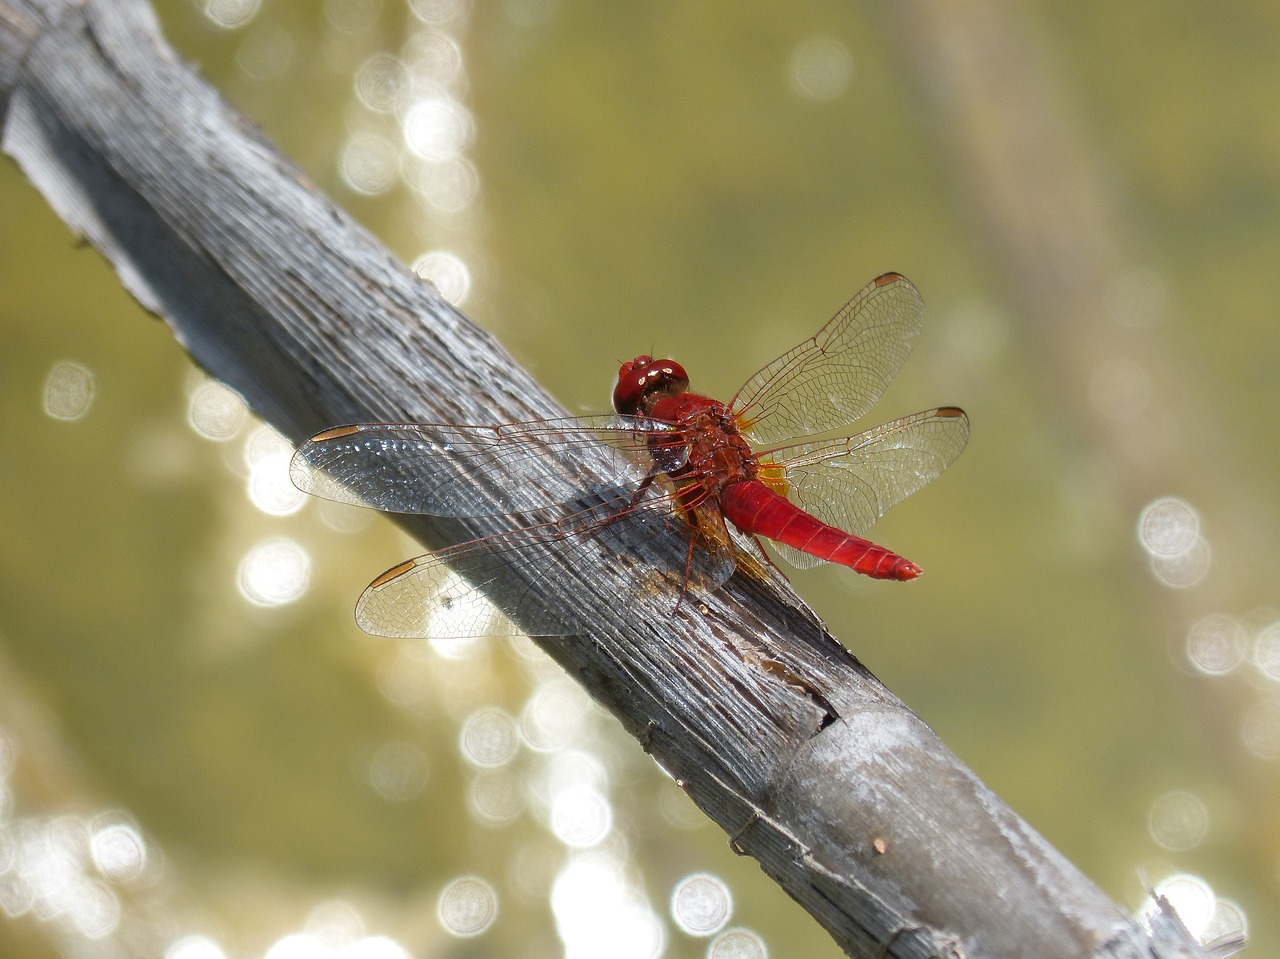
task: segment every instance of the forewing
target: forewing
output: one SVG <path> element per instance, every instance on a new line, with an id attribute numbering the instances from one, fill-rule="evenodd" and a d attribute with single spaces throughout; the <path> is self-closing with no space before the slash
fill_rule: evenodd
<path id="1" fill-rule="evenodd" d="M 560 635 L 580 633 L 592 624 L 584 595 L 626 596 L 639 615 L 647 603 L 659 614 L 672 608 L 683 591 L 704 592 L 719 587 L 735 568 L 732 546 L 712 530 L 703 534 L 673 512 L 667 493 L 651 489 L 638 504 L 629 495 L 603 495 L 598 503 L 560 520 L 456 546 L 402 563 L 378 577 L 363 593 L 356 607 L 357 624 L 367 632 L 391 637 L 464 638 L 509 634 Z M 553 557 L 551 545 L 561 547 Z"/>
<path id="2" fill-rule="evenodd" d="M 774 450 L 765 457 L 782 468 L 789 499 L 824 522 L 857 536 L 864 536 L 879 517 L 941 474 L 963 451 L 969 435 L 968 418 L 961 409 L 946 406 L 908 416 L 855 436 L 813 442 Z"/>
<path id="3" fill-rule="evenodd" d="M 880 398 L 888 384 L 898 374 L 910 351 L 910 339 L 921 330 L 924 303 L 914 284 L 897 274 L 889 273 L 876 278 L 853 297 L 818 333 L 759 370 L 738 392 L 730 406 L 754 444 L 776 445 L 792 438 L 814 435 L 843 427 L 861 418 Z"/>
<path id="4" fill-rule="evenodd" d="M 588 456 L 605 482 L 636 483 L 651 461 L 651 444 L 672 433 L 667 425 L 638 418 L 612 415 L 535 421 L 511 425 L 459 426 L 428 424 L 366 424 L 338 427 L 318 434 L 300 445 L 291 462 L 291 479 L 300 490 L 331 500 L 393 512 L 453 516 L 478 516 L 537 510 L 566 502 L 581 493 L 582 483 L 577 469 Z M 679 463 L 684 448 L 676 442 L 664 460 Z"/>

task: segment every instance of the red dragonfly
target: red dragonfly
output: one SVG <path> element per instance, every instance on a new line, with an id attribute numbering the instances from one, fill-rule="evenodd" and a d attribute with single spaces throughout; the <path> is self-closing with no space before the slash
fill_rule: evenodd
<path id="1" fill-rule="evenodd" d="M 914 563 L 862 537 L 877 518 L 936 477 L 959 456 L 968 439 L 968 419 L 959 407 L 943 407 L 920 412 L 858 434 L 793 442 L 837 430 L 865 415 L 900 369 L 921 326 L 924 304 L 915 286 L 897 273 L 885 273 L 864 287 L 818 333 L 757 371 L 727 404 L 690 391 L 686 370 L 672 360 L 640 356 L 622 365 L 613 394 L 614 415 L 565 418 L 503 425 L 367 424 L 330 428 L 305 441 L 292 460 L 291 475 L 299 489 L 330 499 L 395 512 L 464 517 L 503 516 L 516 528 L 398 564 L 368 585 L 357 606 L 357 620 L 365 631 L 390 636 L 471 636 L 510 632 L 553 636 L 580 631 L 571 609 L 587 579 L 623 564 L 619 589 L 713 590 L 731 576 L 743 548 L 758 558 L 757 537 L 772 539 L 783 557 L 800 568 L 831 561 L 878 579 L 910 580 L 922 572 Z M 491 618 L 489 604 L 470 601 L 510 579 L 513 570 L 538 565 L 538 546 L 568 541 L 583 561 L 543 566 L 498 600 L 516 625 Z M 669 527 L 679 550 L 627 560 L 625 547 L 591 556 L 610 531 L 624 526 L 649 538 Z M 577 469 L 586 456 L 606 482 L 586 489 Z"/>

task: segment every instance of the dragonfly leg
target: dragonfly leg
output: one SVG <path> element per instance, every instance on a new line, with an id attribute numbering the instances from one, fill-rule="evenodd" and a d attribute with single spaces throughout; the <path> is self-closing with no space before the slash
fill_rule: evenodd
<path id="1" fill-rule="evenodd" d="M 692 573 L 695 546 L 697 538 L 696 527 L 690 530 L 686 552 L 686 558 L 681 587 L 673 612 L 679 609 L 687 594 Z M 691 527 L 695 526 L 690 518 Z"/>
<path id="2" fill-rule="evenodd" d="M 773 558 L 765 548 L 762 540 L 757 534 L 751 534 L 750 538 L 754 541 L 759 553 L 767 564 L 786 578 L 785 572 L 773 559 Z"/>
<path id="3" fill-rule="evenodd" d="M 658 470 L 655 466 L 645 477 L 636 489 L 629 504 L 629 508 L 633 508 L 638 505 L 644 494 L 652 485 L 656 479 L 658 474 Z"/>

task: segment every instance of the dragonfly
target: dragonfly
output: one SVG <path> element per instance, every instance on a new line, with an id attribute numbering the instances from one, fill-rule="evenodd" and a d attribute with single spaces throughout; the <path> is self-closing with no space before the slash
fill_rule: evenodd
<path id="1" fill-rule="evenodd" d="M 847 428 L 871 410 L 903 365 L 922 326 L 924 303 L 915 285 L 898 273 L 884 273 L 867 284 L 816 334 L 761 368 L 725 403 L 691 391 L 686 370 L 674 360 L 641 355 L 621 365 L 613 393 L 613 414 L 489 425 L 374 423 L 327 428 L 300 445 L 291 462 L 291 479 L 301 490 L 324 498 L 394 513 L 502 519 L 505 530 L 400 563 L 373 580 L 357 601 L 356 622 L 368 633 L 390 636 L 564 635 L 582 630 L 574 599 L 612 573 L 623 596 L 675 591 L 675 604 L 690 592 L 709 592 L 723 584 L 746 557 L 761 561 L 760 538 L 770 540 L 784 560 L 801 569 L 830 561 L 876 579 L 904 581 L 918 577 L 921 567 L 864 536 L 879 516 L 939 476 L 965 449 L 969 420 L 961 408 L 942 405 L 851 435 L 824 436 Z M 640 557 L 625 543 L 668 543 Z M 546 546 L 555 542 L 569 560 L 545 561 Z M 593 482 L 584 484 L 581 463 L 590 458 Z"/>

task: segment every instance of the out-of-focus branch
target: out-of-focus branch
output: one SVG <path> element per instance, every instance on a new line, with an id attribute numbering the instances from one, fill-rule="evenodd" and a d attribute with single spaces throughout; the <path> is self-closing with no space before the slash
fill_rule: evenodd
<path id="1" fill-rule="evenodd" d="M 1126 234 L 1101 152 L 1095 149 L 1044 48 L 1017 6 L 997 0 L 911 0 L 888 5 L 932 111 L 930 126 L 954 184 L 993 254 L 988 264 L 1028 324 L 1029 341 L 1064 401 L 1063 430 L 1074 424 L 1081 437 L 1106 453 L 1112 490 L 1134 514 L 1154 497 L 1174 491 L 1229 488 L 1229 503 L 1216 504 L 1220 523 L 1256 523 L 1256 517 L 1270 515 L 1259 490 L 1251 486 L 1232 437 L 1211 419 L 1210 388 L 1171 351 L 1158 332 L 1162 296 L 1151 291 L 1150 255 Z M 1204 581 L 1194 595 L 1163 591 L 1159 606 L 1184 614 L 1274 588 L 1270 569 L 1242 558 L 1218 557 L 1215 563 L 1230 567 Z M 1263 544 L 1247 533 L 1237 540 Z"/>

